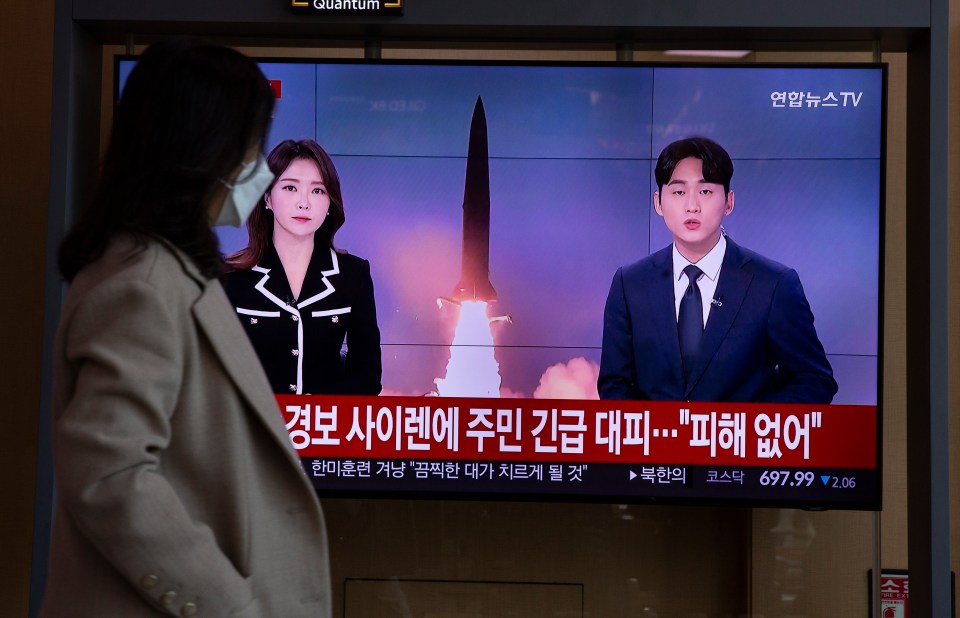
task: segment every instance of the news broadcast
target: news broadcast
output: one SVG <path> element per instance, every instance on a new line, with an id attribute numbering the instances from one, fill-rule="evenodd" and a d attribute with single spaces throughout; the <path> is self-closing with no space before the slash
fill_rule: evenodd
<path id="1" fill-rule="evenodd" d="M 262 358 L 290 436 L 317 491 L 323 496 L 663 503 L 880 510 L 880 356 L 886 70 L 882 64 L 734 65 L 269 60 L 259 62 L 277 100 L 265 156 L 288 140 L 313 140 L 329 156 L 332 168 L 310 162 L 325 187 L 311 195 L 327 198 L 335 168 L 340 196 L 329 191 L 329 214 L 341 200 L 343 223 L 329 247 L 318 239 L 302 285 L 288 285 L 282 259 L 272 247 L 243 273 L 258 304 L 236 301 L 237 314 Z M 247 228 L 216 228 L 225 257 L 248 246 Z M 260 204 L 274 233 L 281 228 L 278 196 Z M 311 359 L 311 339 L 339 353 L 330 364 Z M 117 94 L 136 59 L 122 56 L 117 63 Z"/>

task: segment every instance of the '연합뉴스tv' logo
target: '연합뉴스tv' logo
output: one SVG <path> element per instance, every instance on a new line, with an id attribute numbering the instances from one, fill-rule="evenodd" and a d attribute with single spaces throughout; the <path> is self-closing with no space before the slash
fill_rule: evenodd
<path id="1" fill-rule="evenodd" d="M 771 107 L 776 108 L 810 109 L 845 108 L 854 109 L 860 106 L 864 91 L 814 92 L 802 90 L 781 91 L 770 92 Z"/>
<path id="2" fill-rule="evenodd" d="M 290 8 L 297 13 L 348 15 L 377 15 L 394 16 L 403 14 L 403 0 L 291 0 Z"/>

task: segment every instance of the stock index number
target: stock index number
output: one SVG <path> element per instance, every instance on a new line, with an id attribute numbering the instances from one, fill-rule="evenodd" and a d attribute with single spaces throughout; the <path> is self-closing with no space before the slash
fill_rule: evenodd
<path id="1" fill-rule="evenodd" d="M 810 487 L 819 478 L 813 471 L 767 470 L 760 475 L 759 481 L 762 486 L 797 487 Z M 842 489 L 851 489 L 856 487 L 856 477 L 825 475 L 820 475 L 819 480 L 824 487 Z"/>
<path id="2" fill-rule="evenodd" d="M 809 487 L 815 482 L 816 476 L 813 472 L 809 471 L 767 470 L 762 473 L 760 477 L 760 484 L 763 486 L 768 486 Z"/>

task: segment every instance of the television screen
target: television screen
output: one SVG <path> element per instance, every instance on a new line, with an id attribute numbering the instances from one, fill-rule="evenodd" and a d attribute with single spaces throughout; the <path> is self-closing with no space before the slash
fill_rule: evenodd
<path id="1" fill-rule="evenodd" d="M 299 387 L 276 393 L 288 430 L 318 491 L 331 495 L 706 503 L 860 509 L 880 509 L 879 394 L 885 95 L 883 65 L 699 65 L 314 61 L 270 59 L 259 64 L 276 92 L 277 106 L 265 153 L 284 139 L 314 139 L 331 155 L 341 182 L 346 222 L 333 240 L 338 250 L 369 260 L 381 340 L 382 390 L 379 395 L 311 393 Z M 683 295 L 692 292 L 676 258 L 721 224 L 719 254 L 683 258 L 702 266 L 694 356 L 685 356 Z M 659 185 L 655 171 L 663 149 L 689 137 L 705 137 L 728 153 L 733 167 L 728 193 L 712 153 L 689 170 L 678 162 Z M 246 229 L 218 228 L 224 254 L 246 246 Z M 118 89 L 136 60 L 118 60 Z M 347 315 L 315 310 L 313 318 L 336 321 Z"/>

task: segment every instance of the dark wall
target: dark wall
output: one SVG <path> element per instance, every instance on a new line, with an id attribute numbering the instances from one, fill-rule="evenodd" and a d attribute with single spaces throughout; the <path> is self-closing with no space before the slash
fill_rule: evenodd
<path id="1" fill-rule="evenodd" d="M 5 144 L 0 159 L 0 203 L 3 209 L 3 225 L 0 234 L 0 262 L 3 266 L 4 301 L 0 304 L 0 390 L 3 394 L 0 410 L 3 426 L 0 436 L 0 484 L 4 493 L 0 510 L 0 596 L 3 600 L 3 615 L 24 616 L 27 612 L 30 575 L 37 434 L 37 416 L 40 398 L 44 272 L 50 137 L 51 71 L 53 60 L 53 0 L 6 0 L 0 4 L 0 78 L 8 86 L 7 95 L 0 98 L 0 144 Z"/>
<path id="2" fill-rule="evenodd" d="M 619 0 L 463 0 L 404 0 L 404 16 L 380 18 L 383 23 L 393 21 L 409 25 L 450 25 L 628 27 L 818 27 L 927 27 L 931 10 L 928 3 L 911 0 L 851 0 L 841 3 L 830 0 L 810 0 L 803 2 L 784 0 L 728 0 L 724 2 L 704 2 L 700 0 L 645 1 L 627 2 Z M 110 0 L 74 0 L 74 17 L 79 20 L 203 21 L 212 19 L 242 22 L 271 20 L 292 22 L 288 0 L 209 0 L 199 4 L 189 0 L 170 0 L 161 3 L 150 0 L 130 0 L 120 3 Z"/>
<path id="3" fill-rule="evenodd" d="M 292 14 L 289 0 L 168 0 L 160 3 L 153 0 L 73 0 L 73 16 L 110 42 L 123 42 L 127 34 L 148 35 L 185 31 L 243 36 L 304 37 L 350 37 L 371 36 L 443 40 L 482 39 L 629 40 L 638 45 L 657 46 L 663 41 L 703 46 L 742 43 L 747 40 L 775 48 L 788 41 L 822 45 L 826 41 L 881 41 L 887 51 L 904 51 L 913 35 L 930 27 L 930 3 L 913 0 L 849 0 L 841 3 L 830 0 L 730 0 L 718 3 L 698 0 L 643 0 L 628 2 L 621 0 L 404 0 L 404 15 L 395 17 L 319 16 Z"/>

